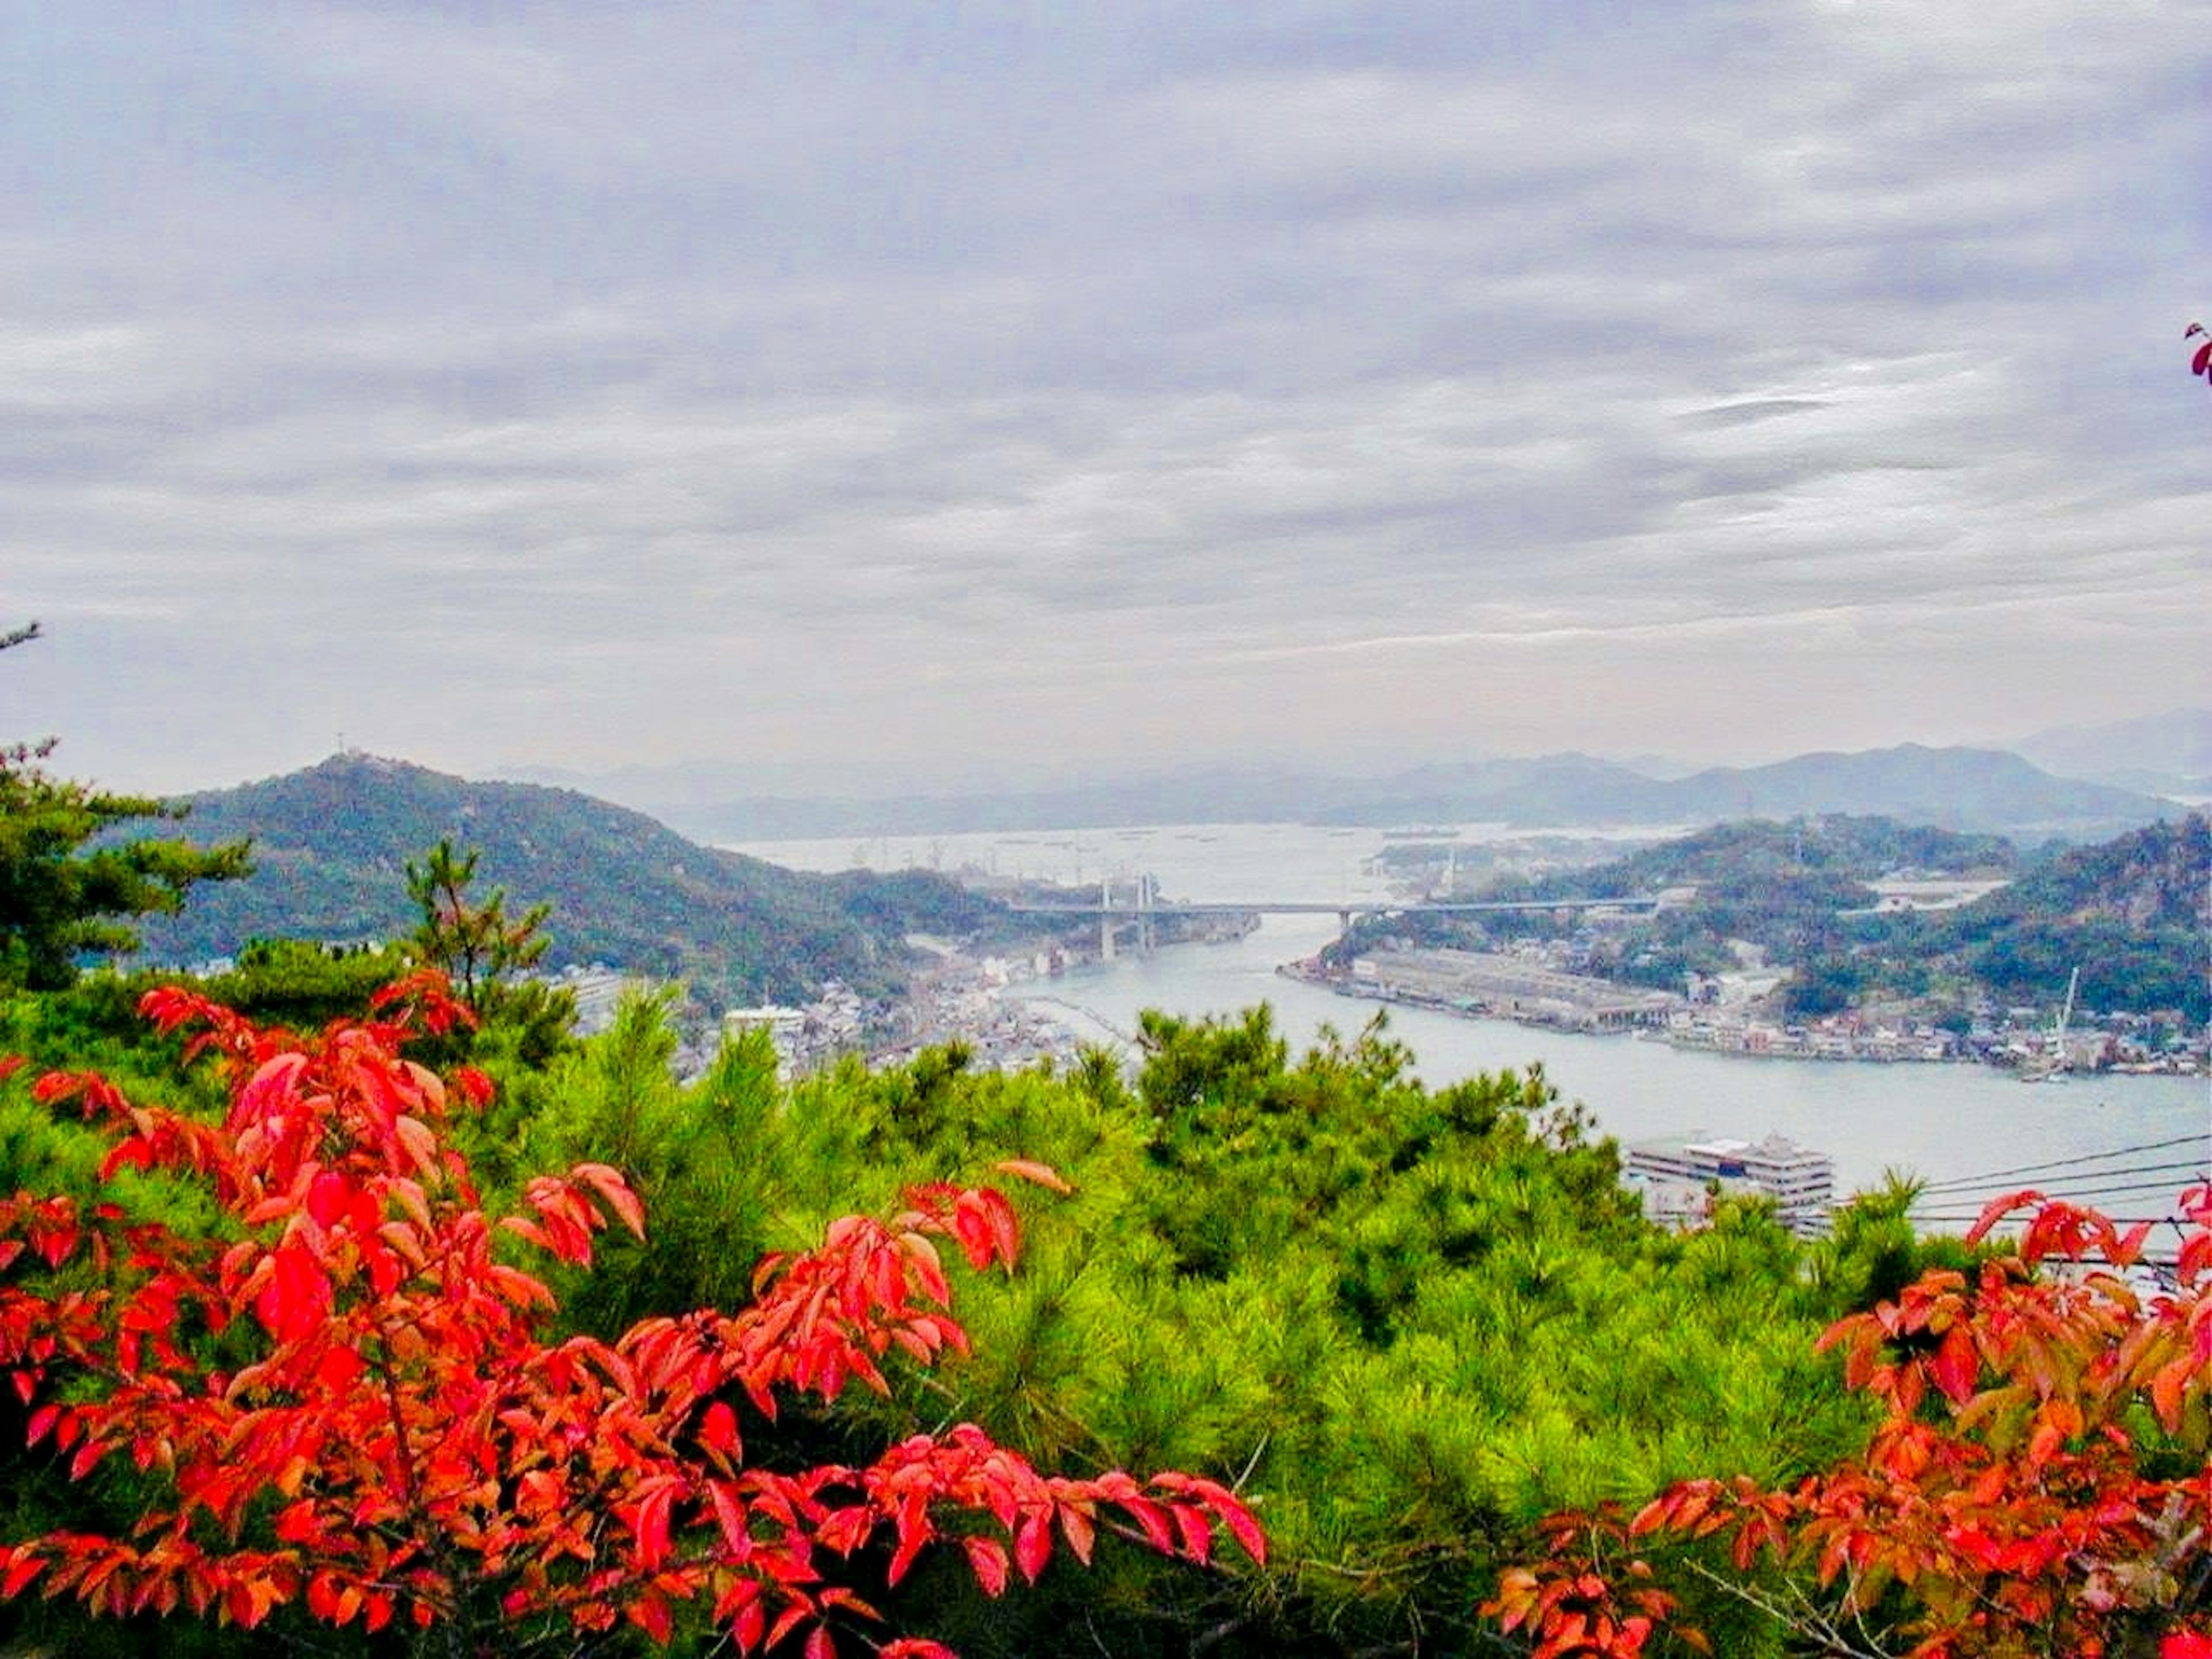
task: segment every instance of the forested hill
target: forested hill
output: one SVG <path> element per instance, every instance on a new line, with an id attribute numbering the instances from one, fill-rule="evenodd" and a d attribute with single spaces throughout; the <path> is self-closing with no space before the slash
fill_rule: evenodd
<path id="1" fill-rule="evenodd" d="M 2177 823 L 2154 824 L 2100 844 L 2068 850 L 2027 872 L 2011 887 L 1982 900 L 1979 909 L 1990 915 L 2041 915 L 2054 920 L 2112 921 L 2142 929 L 2175 927 L 2212 931 L 2212 827 L 2201 813 Z"/>
<path id="2" fill-rule="evenodd" d="M 250 837 L 256 872 L 244 880 L 197 888 L 180 916 L 150 918 L 143 928 L 149 959 L 172 963 L 230 954 L 250 938 L 378 939 L 407 933 L 416 921 L 403 872 L 442 836 L 481 850 L 478 882 L 507 889 L 512 911 L 541 902 L 550 903 L 549 965 L 592 962 L 690 981 L 710 1002 L 801 998 L 832 977 L 867 991 L 891 988 L 903 976 L 905 932 L 963 933 L 991 923 L 1000 907 L 933 875 L 810 875 L 690 842 L 646 816 L 569 791 L 526 785 L 473 782 L 398 761 L 349 753 L 287 775 L 191 798 L 191 817 L 167 832 L 206 843 Z"/>
<path id="3" fill-rule="evenodd" d="M 2212 827 L 2202 814 L 2179 823 L 2154 825 L 2102 844 L 2070 850 L 2027 871 L 2011 885 L 1950 915 L 1926 919 L 1924 946 L 1962 962 L 1999 997 L 2014 1001 L 2048 1001 L 2078 968 L 2081 1006 L 2095 1011 L 2176 1009 L 2194 1023 L 2212 1017 L 2207 987 L 2208 948 L 2212 946 Z"/>
<path id="4" fill-rule="evenodd" d="M 1985 1000 L 2002 1006 L 2054 1005 L 2078 967 L 2081 1007 L 2104 1013 L 2178 1013 L 2191 1023 L 2212 1017 L 2205 974 L 2212 933 L 2212 830 L 2202 814 L 2132 831 L 2095 845 L 2027 856 L 1998 836 L 1968 836 L 1876 817 L 1833 817 L 1725 823 L 1587 868 L 1494 882 L 1480 890 L 1486 899 L 1545 899 L 1577 894 L 1647 897 L 1673 888 L 1695 889 L 1686 901 L 1634 923 L 1577 965 L 1641 984 L 1676 989 L 1686 974 L 1727 971 L 1738 940 L 1761 946 L 1774 966 L 1796 969 L 1790 1012 L 1830 1013 L 1868 999 L 1891 999 L 1949 1012 Z M 1346 959 L 1382 939 L 1410 936 L 1425 943 L 1483 946 L 1509 937 L 1571 938 L 1583 922 L 1526 914 L 1468 918 L 1384 918 L 1362 923 L 1330 956 Z M 1887 875 L 2002 880 L 2009 884 L 1954 909 L 1881 909 L 1872 883 Z"/>
<path id="5" fill-rule="evenodd" d="M 2005 878 L 2011 876 L 2021 860 L 2014 843 L 1997 835 L 1958 833 L 1881 817 L 1829 816 L 1782 821 L 1755 819 L 1725 823 L 1633 853 L 1594 870 L 1565 875 L 1540 884 L 1540 894 L 1571 890 L 1638 895 L 1681 884 L 1754 884 L 1808 875 L 1860 884 L 1906 870 L 1927 876 Z"/>

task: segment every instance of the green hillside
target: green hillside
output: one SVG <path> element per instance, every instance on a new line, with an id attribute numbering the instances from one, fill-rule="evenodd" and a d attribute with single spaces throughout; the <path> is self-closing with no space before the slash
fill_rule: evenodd
<path id="1" fill-rule="evenodd" d="M 2111 841 L 2027 860 L 1998 836 L 1964 835 L 1876 817 L 1831 817 L 1728 823 L 1592 867 L 1536 880 L 1513 878 L 1485 888 L 1484 898 L 1545 899 L 1576 894 L 1630 897 L 1694 886 L 1688 901 L 1600 937 L 1582 939 L 1583 920 L 1546 913 L 1464 918 L 1382 918 L 1361 924 L 1332 955 L 1346 957 L 1391 937 L 1478 947 L 1515 938 L 1577 939 L 1574 969 L 1661 988 L 1679 989 L 1688 972 L 1718 973 L 1735 964 L 1731 940 L 1760 945 L 1775 965 L 1797 969 L 1788 1004 L 1792 1013 L 1828 1013 L 1870 998 L 2045 1006 L 2057 1000 L 2077 965 L 2082 1007 L 2100 1012 L 2175 1012 L 2200 1024 L 2209 1015 L 2206 968 L 2212 936 L 2212 836 L 2202 815 L 2136 830 Z M 1876 912 L 1875 878 L 1908 872 L 1923 877 L 2008 878 L 2009 884 L 1956 910 Z"/>
<path id="2" fill-rule="evenodd" d="M 179 916 L 150 919 L 144 927 L 146 960 L 171 963 L 230 954 L 251 938 L 379 939 L 407 933 L 416 920 L 404 886 L 404 868 L 443 836 L 481 849 L 480 881 L 506 888 L 514 907 L 550 903 L 549 965 L 594 963 L 688 981 L 711 1003 L 803 998 L 832 977 L 869 993 L 894 989 L 905 975 L 904 932 L 959 933 L 1004 925 L 1001 907 L 933 875 L 808 875 L 689 842 L 647 817 L 568 790 L 464 780 L 401 762 L 348 753 L 297 773 L 191 798 L 190 818 L 161 831 L 204 843 L 251 837 L 256 872 L 245 880 L 199 889 Z"/>
<path id="3" fill-rule="evenodd" d="M 2101 844 L 2068 851 L 2023 874 L 2019 881 L 1949 916 L 1929 919 L 1924 935 L 1934 950 L 1958 961 L 1996 997 L 2010 1004 L 2051 1001 L 2078 966 L 2082 1006 L 2097 1012 L 2176 1010 L 2195 1024 L 2212 1017 L 2207 983 L 2208 955 L 2212 955 L 2212 826 L 2199 814 L 2176 823 L 2158 823 Z"/>

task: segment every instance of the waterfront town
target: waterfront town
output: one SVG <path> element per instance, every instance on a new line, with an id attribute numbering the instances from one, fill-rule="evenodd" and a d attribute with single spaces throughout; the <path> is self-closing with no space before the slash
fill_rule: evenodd
<path id="1" fill-rule="evenodd" d="M 1421 944 L 1387 935 L 1348 957 L 1340 946 L 1279 965 L 1278 973 L 1353 998 L 1589 1034 L 1617 1034 L 1749 1060 L 1980 1064 L 2034 1081 L 2069 1074 L 2202 1075 L 2212 1070 L 2207 1033 L 2134 1014 L 2063 1006 L 2004 1006 L 1987 997 L 1947 1017 L 1909 1003 L 1875 1000 L 1826 1014 L 1791 1015 L 1782 994 L 1791 969 L 1742 941 L 1734 971 L 1686 974 L 1679 989 L 1637 985 L 1591 972 L 1596 941 L 1631 920 L 1600 908 L 1568 937 L 1504 939 L 1481 951 Z M 805 1005 L 734 1007 L 720 1014 L 723 1029 L 765 1028 L 789 1071 L 803 1074 L 851 1054 L 884 1064 L 903 1063 L 927 1048 L 960 1043 L 979 1069 L 1019 1069 L 1042 1061 L 1070 1062 L 1097 1022 L 1063 1017 L 1084 1010 L 1008 990 L 1060 976 L 1115 956 L 1245 937 L 1259 921 L 1252 914 L 1182 915 L 1167 907 L 1129 913 L 1117 926 L 1066 917 L 1051 935 L 989 948 L 975 941 L 912 933 L 906 941 L 921 963 L 903 996 L 866 998 L 834 979 Z M 583 1030 L 603 1027 L 629 977 L 611 969 L 567 969 L 558 980 L 575 994 Z M 1030 883 L 1020 889 L 978 870 L 959 878 L 997 896 L 1046 901 L 1071 896 Z M 1901 902 L 1949 906 L 1989 884 L 1927 884 Z M 712 1033 L 702 1030 L 691 1042 L 691 1063 L 702 1068 L 712 1050 Z M 1127 884 L 1157 898 L 1157 884 L 1142 876 Z"/>
<path id="2" fill-rule="evenodd" d="M 1682 993 L 1638 988 L 1567 970 L 1571 948 L 1552 941 L 1524 941 L 1498 951 L 1398 948 L 1363 953 L 1343 970 L 1318 957 L 1287 964 L 1279 971 L 1348 996 L 1584 1032 L 1625 1032 L 1674 1045 L 1751 1058 L 1891 1063 L 1961 1061 L 1996 1066 L 2032 1079 L 2083 1072 L 2192 1075 L 2207 1071 L 2206 1038 L 2201 1031 L 2179 1046 L 2152 1041 L 2151 1022 L 2128 1014 L 2054 1020 L 2039 1008 L 1982 1006 L 1963 1029 L 1899 1010 L 1859 1009 L 1795 1021 L 1776 1013 L 1773 994 L 1786 975 L 1771 971 L 1692 976 Z"/>

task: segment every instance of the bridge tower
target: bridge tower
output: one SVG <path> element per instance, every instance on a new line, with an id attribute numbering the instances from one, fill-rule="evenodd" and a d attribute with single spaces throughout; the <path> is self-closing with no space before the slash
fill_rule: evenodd
<path id="1" fill-rule="evenodd" d="M 1131 906 L 1119 907 L 1112 876 L 1103 877 L 1100 885 L 1100 952 L 1102 961 L 1115 960 L 1117 951 L 1116 937 L 1124 915 L 1129 917 L 1134 927 L 1136 945 L 1140 954 L 1150 955 L 1157 949 L 1158 879 L 1148 872 L 1134 877 Z"/>

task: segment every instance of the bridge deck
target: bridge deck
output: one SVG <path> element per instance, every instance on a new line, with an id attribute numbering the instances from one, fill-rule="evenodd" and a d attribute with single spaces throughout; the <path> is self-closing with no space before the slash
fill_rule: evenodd
<path id="1" fill-rule="evenodd" d="M 1344 901 L 1155 902 L 1146 905 L 1109 905 L 1093 902 L 1011 902 L 1007 908 L 1019 914 L 1131 917 L 1170 915 L 1189 915 L 1250 914 L 1358 915 L 1549 911 L 1565 908 L 1656 908 L 1657 898 L 1574 898 L 1542 901 L 1479 902 Z"/>

